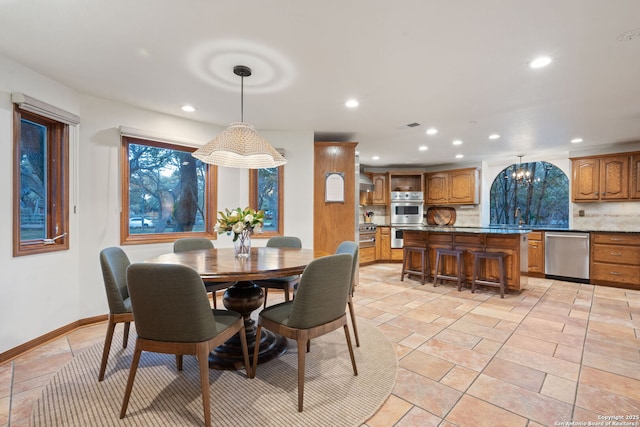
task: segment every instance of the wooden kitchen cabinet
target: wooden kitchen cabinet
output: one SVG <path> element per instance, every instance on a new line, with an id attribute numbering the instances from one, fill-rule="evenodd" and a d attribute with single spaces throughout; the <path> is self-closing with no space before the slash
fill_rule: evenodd
<path id="1" fill-rule="evenodd" d="M 629 200 L 629 172 L 630 155 L 618 155 L 611 155 L 572 159 L 572 172 L 573 176 L 572 191 L 572 202 L 606 201 L 609 200 L 613 201 Z"/>
<path id="2" fill-rule="evenodd" d="M 389 191 L 416 191 L 420 192 L 423 191 L 422 184 L 422 179 L 423 175 L 422 172 L 394 172 L 389 172 Z"/>
<path id="3" fill-rule="evenodd" d="M 511 233 L 486 233 L 470 231 L 466 232 L 441 232 L 410 230 L 405 230 L 404 238 L 413 241 L 424 241 L 428 243 L 432 278 L 435 273 L 435 253 L 437 248 L 458 249 L 463 250 L 463 259 L 465 282 L 470 283 L 472 279 L 473 267 L 473 251 L 485 250 L 490 252 L 497 251 L 506 253 L 505 268 L 507 284 L 510 289 L 518 290 L 527 284 L 527 259 L 528 255 L 526 251 L 528 240 L 527 234 Z M 497 281 L 499 276 L 496 263 L 483 263 L 480 273 L 482 277 Z M 452 257 L 446 257 L 442 269 L 446 275 L 456 275 L 456 270 Z"/>
<path id="4" fill-rule="evenodd" d="M 640 153 L 631 156 L 631 168 L 630 191 L 630 198 L 636 200 L 640 199 Z"/>
<path id="5" fill-rule="evenodd" d="M 528 271 L 530 276 L 535 277 L 544 277 L 544 232 L 540 231 L 533 231 L 529 233 L 528 252 Z"/>
<path id="6" fill-rule="evenodd" d="M 590 282 L 597 285 L 614 286 L 635 289 L 640 289 L 640 233 L 618 233 L 592 232 L 591 237 L 591 245 Z"/>
<path id="7" fill-rule="evenodd" d="M 474 168 L 468 168 L 466 169 L 452 170 L 425 174 L 425 204 L 430 204 L 434 205 L 443 204 L 478 204 L 478 171 Z"/>
<path id="8" fill-rule="evenodd" d="M 389 201 L 389 190 L 387 177 L 387 173 L 372 173 L 370 177 L 374 185 L 373 191 L 369 192 L 370 198 L 371 198 L 370 203 L 372 205 L 387 205 Z"/>
<path id="9" fill-rule="evenodd" d="M 391 244 L 390 227 L 382 226 L 377 228 L 376 248 L 378 249 L 377 256 L 377 260 L 384 261 L 391 261 Z"/>
<path id="10" fill-rule="evenodd" d="M 359 258 L 360 258 L 359 262 L 362 266 L 362 264 L 372 263 L 376 261 L 376 248 L 374 247 L 368 247 L 364 248 L 360 248 L 359 251 Z"/>

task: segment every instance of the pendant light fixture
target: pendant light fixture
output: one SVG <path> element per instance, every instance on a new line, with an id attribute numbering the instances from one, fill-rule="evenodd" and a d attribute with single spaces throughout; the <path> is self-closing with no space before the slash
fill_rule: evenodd
<path id="1" fill-rule="evenodd" d="M 523 155 L 519 155 L 519 164 L 516 170 L 512 173 L 512 177 L 516 182 L 517 184 L 528 185 L 532 184 L 532 179 L 531 172 L 527 169 L 526 171 L 522 166 L 522 159 Z"/>
<path id="2" fill-rule="evenodd" d="M 238 65 L 233 68 L 233 73 L 241 77 L 241 121 L 233 123 L 226 129 L 212 140 L 191 154 L 196 158 L 206 163 L 220 166 L 237 168 L 258 169 L 278 167 L 285 164 L 287 160 L 275 149 L 248 123 L 244 123 L 243 110 L 243 100 L 244 78 L 251 76 L 251 68 L 242 65 Z"/>

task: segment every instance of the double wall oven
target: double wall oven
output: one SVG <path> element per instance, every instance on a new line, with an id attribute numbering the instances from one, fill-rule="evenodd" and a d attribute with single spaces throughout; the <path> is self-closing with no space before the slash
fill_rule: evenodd
<path id="1" fill-rule="evenodd" d="M 390 217 L 391 229 L 391 248 L 403 248 L 403 233 L 402 226 L 423 225 L 423 205 L 424 201 L 422 192 L 408 191 L 410 192 L 392 191 L 390 201 L 391 213 Z"/>

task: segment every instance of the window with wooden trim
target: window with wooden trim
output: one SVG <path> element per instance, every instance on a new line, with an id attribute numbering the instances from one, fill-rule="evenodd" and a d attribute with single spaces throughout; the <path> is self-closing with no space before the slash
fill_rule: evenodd
<path id="1" fill-rule="evenodd" d="M 253 237 L 267 237 L 283 235 L 284 221 L 284 193 L 283 189 L 284 185 L 284 166 L 262 169 L 250 169 L 249 182 L 249 202 L 251 207 L 257 210 L 264 210 L 265 214 L 263 233 Z"/>
<path id="2" fill-rule="evenodd" d="M 14 154 L 13 177 L 13 256 L 20 256 L 65 250 L 69 248 L 68 226 L 69 222 L 68 182 L 69 178 L 69 125 L 56 120 L 24 110 L 15 105 L 14 110 L 14 121 L 13 144 Z"/>
<path id="3" fill-rule="evenodd" d="M 206 164 L 190 155 L 196 148 L 126 136 L 122 136 L 122 191 L 121 244 L 142 244 L 174 241 L 182 237 L 204 237 L 215 240 L 213 229 L 215 222 L 216 203 L 215 186 L 217 168 Z"/>

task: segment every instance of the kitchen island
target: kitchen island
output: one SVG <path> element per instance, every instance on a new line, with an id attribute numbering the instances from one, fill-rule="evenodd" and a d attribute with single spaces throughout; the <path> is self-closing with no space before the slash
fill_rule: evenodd
<path id="1" fill-rule="evenodd" d="M 419 226 L 408 226 L 403 228 L 403 245 L 422 246 L 426 245 L 429 249 L 431 276 L 435 275 L 435 249 L 439 248 L 454 249 L 460 249 L 464 251 L 463 260 L 465 281 L 468 285 L 472 281 L 473 265 L 473 251 L 503 252 L 507 254 L 505 262 L 507 285 L 510 290 L 519 290 L 527 284 L 528 272 L 528 233 L 532 230 L 521 228 L 506 228 Z M 490 262 L 488 266 L 483 265 L 480 275 L 493 280 L 497 280 L 498 276 L 497 266 Z M 446 259 L 444 267 L 446 275 L 452 275 L 455 271 L 453 260 Z M 415 259 L 413 264 L 419 264 L 419 260 Z"/>

